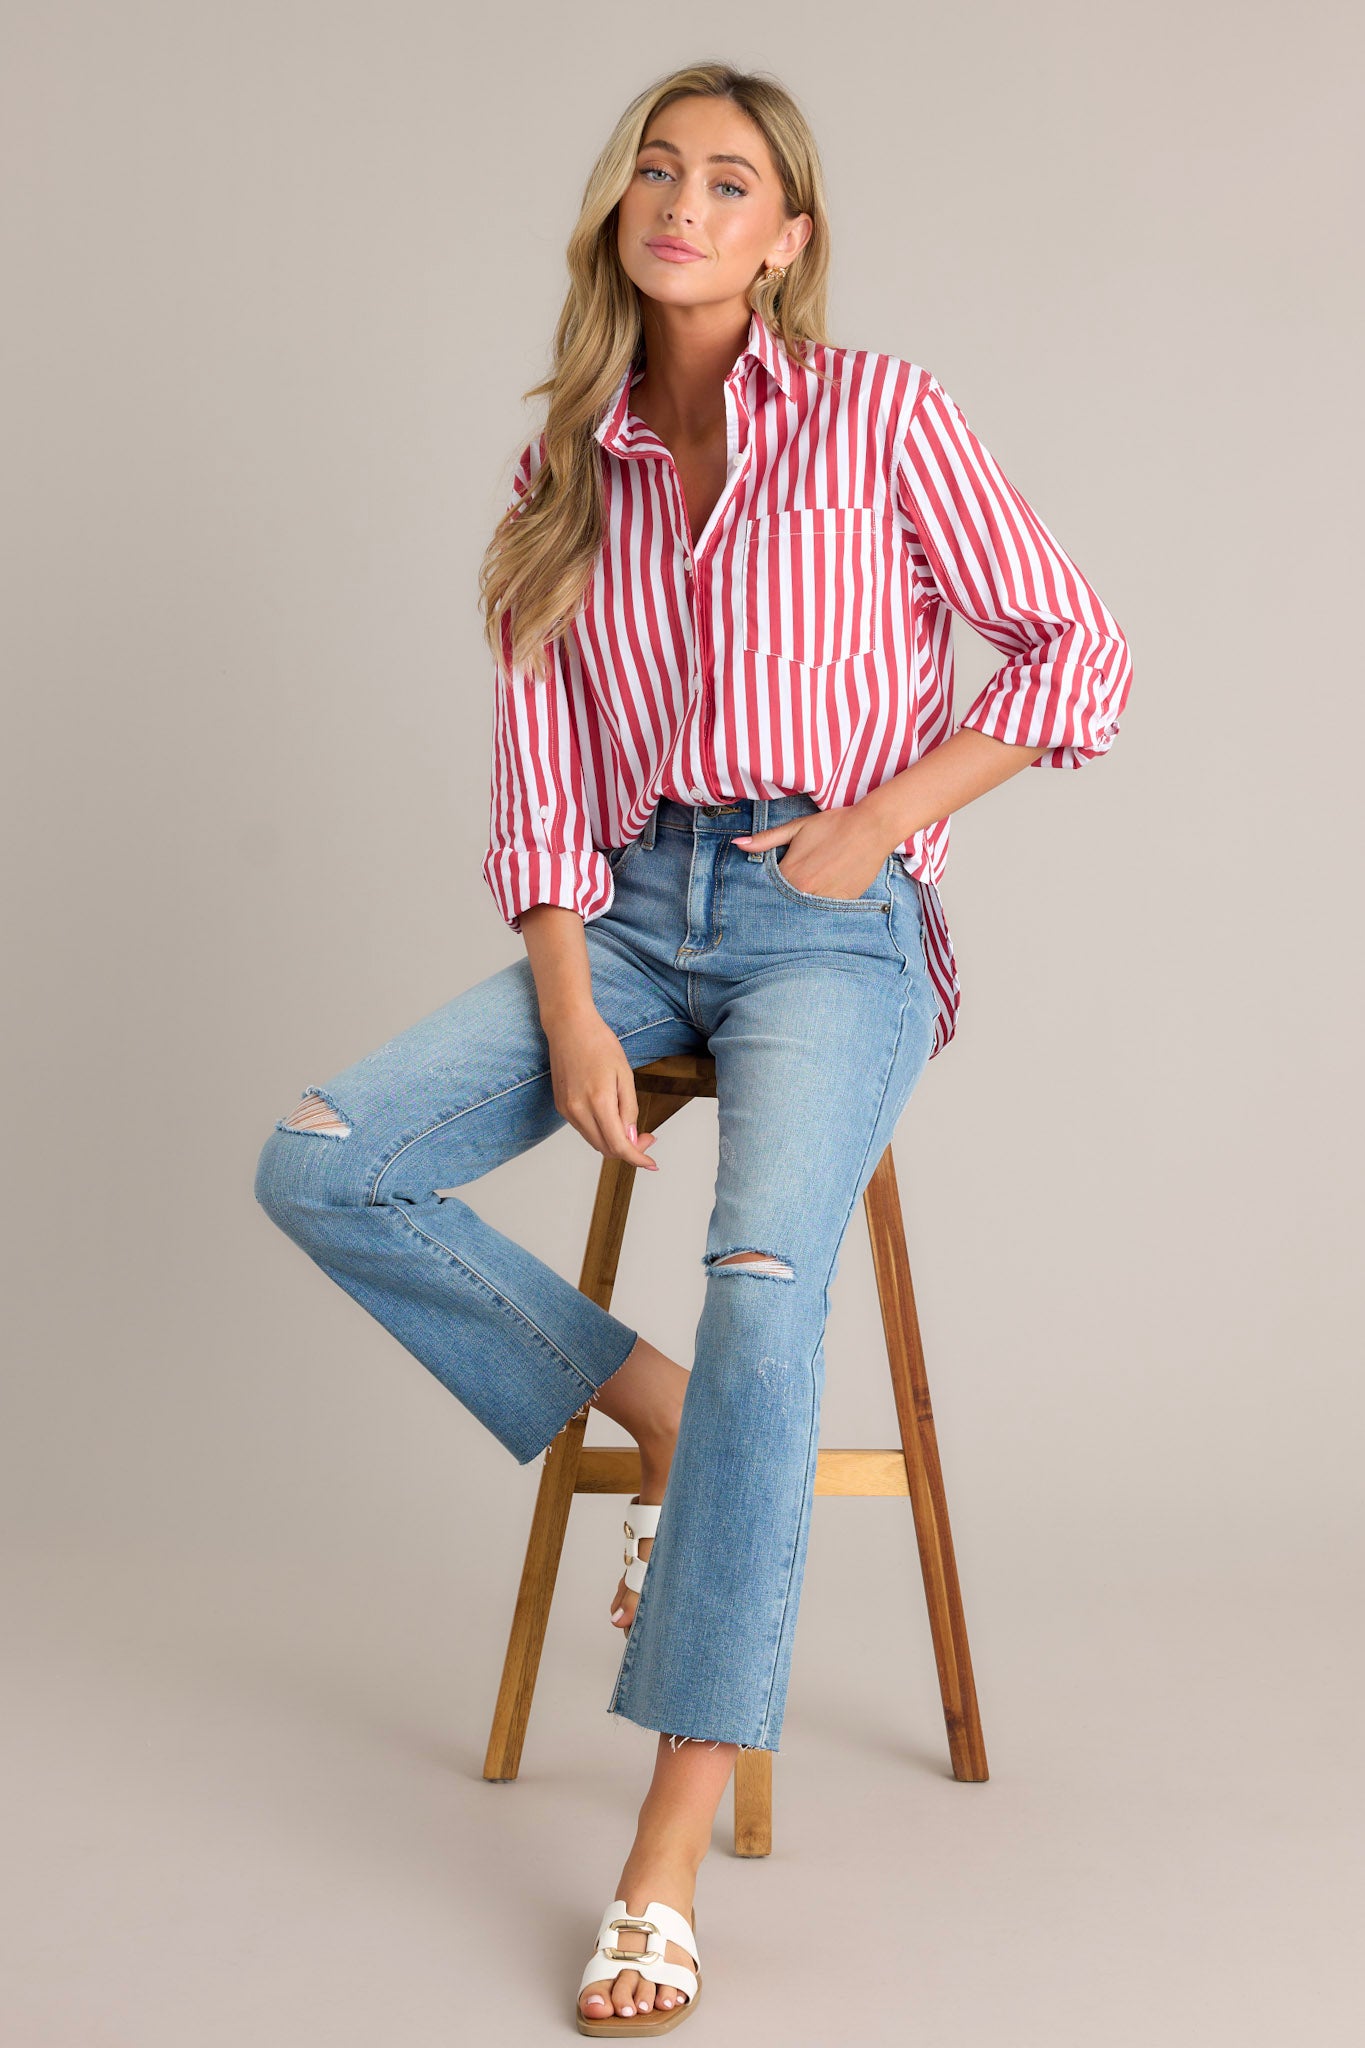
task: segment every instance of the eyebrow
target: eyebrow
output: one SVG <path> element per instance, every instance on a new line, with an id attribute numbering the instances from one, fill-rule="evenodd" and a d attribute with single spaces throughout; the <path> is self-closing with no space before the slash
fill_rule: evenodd
<path id="1" fill-rule="evenodd" d="M 732 163 L 741 165 L 750 171 L 754 177 L 761 180 L 761 176 L 756 167 L 741 155 L 714 153 L 704 159 L 710 163 Z M 648 148 L 657 148 L 668 152 L 677 157 L 681 157 L 681 150 L 673 143 L 657 138 L 652 138 L 647 142 L 642 143 L 637 154 L 641 153 Z"/>

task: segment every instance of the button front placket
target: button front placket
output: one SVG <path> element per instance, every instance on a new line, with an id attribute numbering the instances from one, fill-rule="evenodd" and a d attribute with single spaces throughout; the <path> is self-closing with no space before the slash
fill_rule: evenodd
<path id="1" fill-rule="evenodd" d="M 671 759 L 680 763 L 698 735 L 702 780 L 713 791 L 719 787 L 719 770 L 715 751 L 716 687 L 712 606 L 716 601 L 707 572 L 723 533 L 729 526 L 753 458 L 751 380 L 765 374 L 764 360 L 748 345 L 723 383 L 726 441 L 726 481 L 699 536 L 693 536 L 679 472 L 671 451 L 628 404 L 637 373 L 628 370 L 615 402 L 597 431 L 597 438 L 615 454 L 626 459 L 662 461 L 671 481 L 677 542 L 682 554 L 690 637 L 687 706 L 673 741 Z M 768 371 L 786 389 L 780 369 Z"/>
<path id="2" fill-rule="evenodd" d="M 751 415 L 746 384 L 752 359 L 744 357 L 725 381 L 723 392 L 726 426 L 726 481 L 700 535 L 693 537 L 680 475 L 671 451 L 645 423 L 631 413 L 630 453 L 645 457 L 653 455 L 665 463 L 672 485 L 677 527 L 684 549 L 684 572 L 690 593 L 695 663 L 688 720 L 701 720 L 701 747 L 704 772 L 713 789 L 719 776 L 714 748 L 715 684 L 707 567 L 752 458 Z M 687 722 L 679 736 L 680 751 Z"/>
<path id="3" fill-rule="evenodd" d="M 688 535 L 690 580 L 697 667 L 690 715 L 700 722 L 703 769 L 713 790 L 719 778 L 714 746 L 715 695 L 714 652 L 710 611 L 712 601 L 706 572 L 752 456 L 751 417 L 745 386 L 745 372 L 726 378 L 725 391 L 727 479 L 698 540 L 692 544 L 681 480 L 672 457 L 668 454 L 682 529 Z"/>

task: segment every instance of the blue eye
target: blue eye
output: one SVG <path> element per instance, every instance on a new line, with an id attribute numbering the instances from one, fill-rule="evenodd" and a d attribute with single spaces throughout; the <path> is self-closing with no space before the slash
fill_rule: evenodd
<path id="1" fill-rule="evenodd" d="M 664 167 L 657 165 L 638 166 L 639 175 L 646 180 L 651 180 L 655 174 L 665 179 L 672 174 Z M 747 196 L 747 189 L 730 179 L 719 180 L 718 189 L 727 190 L 741 197 Z"/>

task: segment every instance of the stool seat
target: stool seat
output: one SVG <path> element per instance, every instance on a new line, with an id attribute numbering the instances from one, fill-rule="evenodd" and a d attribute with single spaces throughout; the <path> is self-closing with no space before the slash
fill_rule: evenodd
<path id="1" fill-rule="evenodd" d="M 863 1194 L 900 1437 L 896 1448 L 818 1449 L 815 1495 L 902 1496 L 911 1502 L 952 1771 L 961 1782 L 984 1782 L 988 1771 L 933 1418 L 892 1150 L 888 1144 Z M 633 1446 L 586 1446 L 587 1407 L 569 1421 L 546 1451 L 483 1772 L 486 1779 L 506 1782 L 517 1777 L 570 1508 L 576 1494 L 638 1493 L 641 1483 L 639 1453 Z M 578 1288 L 604 1308 L 610 1308 L 636 1171 L 626 1160 L 603 1159 Z M 639 1131 L 651 1133 L 692 1099 L 716 1096 L 715 1059 L 702 1053 L 670 1055 L 635 1068 Z M 739 1751 L 734 1776 L 734 1843 L 736 1855 L 769 1854 L 772 1836 L 772 1751 Z"/>

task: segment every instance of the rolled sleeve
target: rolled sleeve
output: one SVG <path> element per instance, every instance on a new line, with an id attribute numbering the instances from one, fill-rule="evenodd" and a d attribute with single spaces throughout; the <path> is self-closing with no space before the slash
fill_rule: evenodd
<path id="1" fill-rule="evenodd" d="M 510 621 L 504 616 L 504 666 L 496 674 L 490 785 L 490 831 L 482 872 L 501 916 L 519 934 L 521 912 L 543 902 L 577 911 L 587 922 L 608 909 L 614 886 L 608 861 L 593 841 L 573 708 L 565 687 L 558 642 L 547 648 L 547 677 L 537 680 L 525 666 L 510 667 Z"/>
<path id="2" fill-rule="evenodd" d="M 609 907 L 612 893 L 610 875 L 603 855 L 534 853 L 512 848 L 490 848 L 482 869 L 498 910 L 512 931 L 521 933 L 521 912 L 542 903 L 576 910 L 587 923 Z"/>
<path id="3" fill-rule="evenodd" d="M 1107 752 L 1117 736 L 1131 678 L 1131 651 L 1117 622 L 1077 566 L 974 434 L 960 408 L 933 376 L 926 375 L 898 450 L 896 481 L 898 511 L 920 543 L 936 595 L 1006 657 L 957 723 L 1007 743 L 1044 749 L 1032 766 L 1077 768 Z"/>

